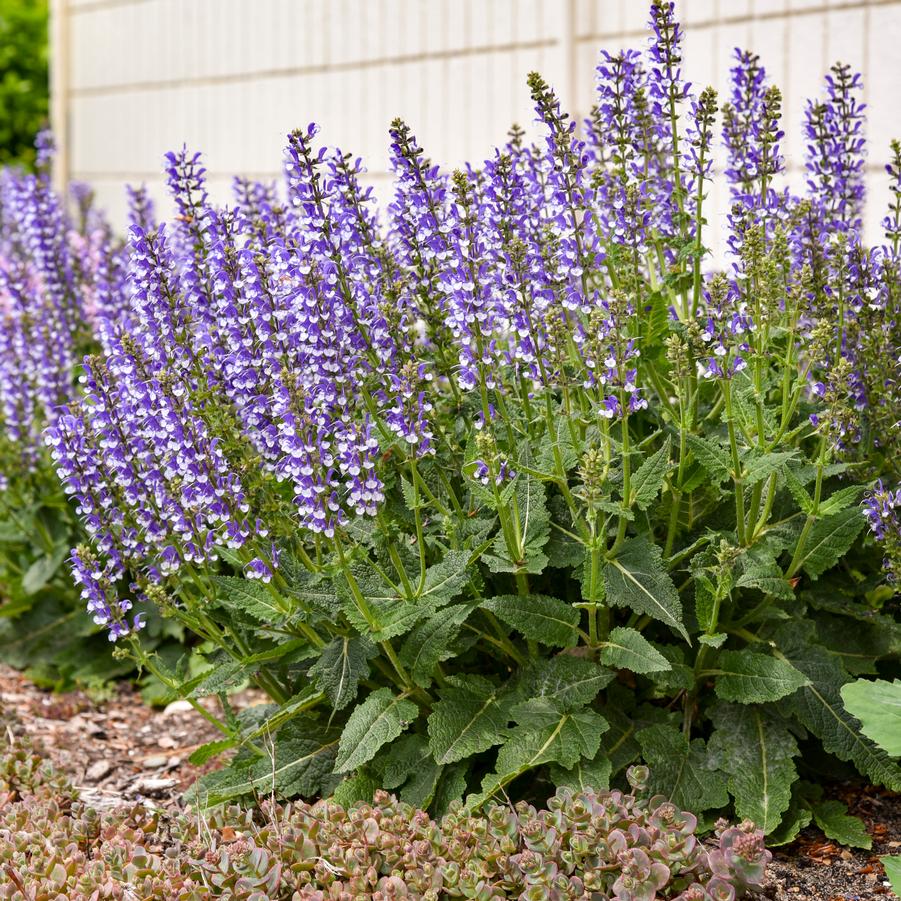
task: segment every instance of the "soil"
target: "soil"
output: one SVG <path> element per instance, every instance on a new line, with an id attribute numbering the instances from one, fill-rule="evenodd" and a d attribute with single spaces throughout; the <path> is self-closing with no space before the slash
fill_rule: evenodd
<path id="1" fill-rule="evenodd" d="M 81 692 L 51 694 L 38 688 L 11 669 L 0 664 L 0 714 L 7 711 L 22 726 L 37 748 L 74 782 L 84 800 L 100 810 L 138 799 L 149 805 L 173 810 L 181 806 L 181 794 L 201 775 L 216 766 L 215 762 L 195 767 L 187 759 L 195 748 L 220 736 L 213 726 L 185 702 L 176 702 L 163 709 L 149 708 L 129 685 L 122 684 L 104 701 L 98 702 Z M 901 796 L 861 785 L 843 784 L 828 786 L 826 795 L 844 800 L 850 811 L 863 819 L 874 842 L 871 851 L 846 849 L 825 838 L 816 828 L 809 828 L 791 845 L 775 851 L 762 899 L 777 901 L 889 901 L 894 898 L 878 858 L 888 854 L 901 854 Z M 264 697 L 256 692 L 245 692 L 232 699 L 236 708 L 260 702 Z"/>

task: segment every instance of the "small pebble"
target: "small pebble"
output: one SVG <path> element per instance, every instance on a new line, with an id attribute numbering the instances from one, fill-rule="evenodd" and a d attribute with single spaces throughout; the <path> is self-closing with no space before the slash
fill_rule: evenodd
<path id="1" fill-rule="evenodd" d="M 113 767 L 111 763 L 105 760 L 98 760 L 89 767 L 85 774 L 85 779 L 90 782 L 98 782 L 108 775 L 112 771 Z"/>

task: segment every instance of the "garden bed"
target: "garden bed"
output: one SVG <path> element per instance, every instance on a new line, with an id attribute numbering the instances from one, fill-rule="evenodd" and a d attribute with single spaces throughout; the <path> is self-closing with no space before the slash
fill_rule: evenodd
<path id="1" fill-rule="evenodd" d="M 215 737 L 212 725 L 179 701 L 164 708 L 150 708 L 132 687 L 120 683 L 105 700 L 95 700 L 80 691 L 49 695 L 9 668 L 0 665 L 0 708 L 8 718 L 7 742 L 25 736 L 76 785 L 82 799 L 95 808 L 107 811 L 138 801 L 165 813 L 183 810 L 182 793 L 213 765 L 193 766 L 187 759 L 194 749 Z M 866 901 L 891 898 L 878 856 L 898 853 L 901 848 L 901 795 L 853 784 L 829 785 L 826 793 L 848 803 L 849 811 L 863 819 L 874 841 L 871 852 L 840 847 L 813 828 L 806 829 L 795 843 L 775 851 L 762 897 L 783 901 Z M 238 709 L 262 700 L 255 692 L 244 692 L 232 698 Z M 168 837 L 163 825 L 152 843 L 164 850 Z"/>

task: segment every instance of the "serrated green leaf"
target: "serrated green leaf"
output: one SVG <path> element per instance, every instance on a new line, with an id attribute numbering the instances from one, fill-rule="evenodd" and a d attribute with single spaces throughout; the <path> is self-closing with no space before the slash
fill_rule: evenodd
<path id="1" fill-rule="evenodd" d="M 479 807 L 516 777 L 540 765 L 554 763 L 569 770 L 583 757 L 593 758 L 598 753 L 601 736 L 608 728 L 607 721 L 593 710 L 584 710 L 567 713 L 544 700 L 528 701 L 529 711 L 523 713 L 526 723 L 515 728 L 499 752 L 495 772 L 486 776 L 482 783 L 480 795 L 467 800 L 467 806 L 471 809 Z"/>
<path id="2" fill-rule="evenodd" d="M 321 650 L 319 658 L 310 668 L 309 673 L 315 680 L 317 688 L 325 694 L 335 710 L 341 710 L 350 703 L 356 695 L 360 680 L 367 677 L 370 669 L 369 662 L 378 653 L 375 645 L 365 637 L 355 636 L 339 636 L 334 639 Z"/>
<path id="3" fill-rule="evenodd" d="M 446 765 L 486 750 L 504 740 L 510 716 L 510 698 L 505 696 L 505 692 L 483 677 L 475 675 L 449 677 L 440 692 L 440 699 L 434 706 L 427 725 L 430 746 L 436 762 Z"/>
<path id="4" fill-rule="evenodd" d="M 211 580 L 217 590 L 216 595 L 218 603 L 227 609 L 236 609 L 252 617 L 260 623 L 269 624 L 281 621 L 291 612 L 288 602 L 280 604 L 266 588 L 259 582 L 232 576 L 212 575 Z"/>
<path id="5" fill-rule="evenodd" d="M 412 483 L 404 477 L 401 477 L 401 485 L 404 501 L 408 509 L 412 511 L 427 506 L 427 504 L 422 493 L 415 491 Z"/>
<path id="6" fill-rule="evenodd" d="M 705 671 L 709 675 L 716 675 L 715 690 L 717 695 L 724 700 L 747 704 L 753 704 L 779 700 L 810 684 L 809 679 L 786 661 L 763 653 L 757 653 L 747 648 L 736 651 L 720 651 L 715 668 Z"/>
<path id="7" fill-rule="evenodd" d="M 600 690 L 610 683 L 614 677 L 614 673 L 587 659 L 566 654 L 560 654 L 551 658 L 537 661 L 524 674 L 522 695 L 532 698 L 545 698 L 560 704 L 567 710 L 587 704 L 594 700 Z"/>
<path id="8" fill-rule="evenodd" d="M 797 450 L 783 452 L 774 452 L 763 454 L 753 452 L 749 460 L 744 463 L 744 481 L 747 486 L 752 486 L 783 468 L 787 462 L 797 456 Z"/>
<path id="9" fill-rule="evenodd" d="M 727 448 L 710 440 L 689 434 L 688 439 L 688 445 L 697 461 L 704 469 L 716 485 L 730 478 L 732 462 Z"/>
<path id="10" fill-rule="evenodd" d="M 698 639 L 701 644 L 717 649 L 721 647 L 724 644 L 728 637 L 727 633 L 706 633 L 701 635 Z"/>
<path id="11" fill-rule="evenodd" d="M 480 600 L 467 603 L 449 606 L 437 611 L 421 622 L 409 633 L 399 653 L 400 660 L 407 668 L 416 685 L 426 688 L 431 682 L 433 673 L 436 665 L 452 656 L 453 652 L 450 647 L 470 613 L 479 606 Z"/>
<path id="12" fill-rule="evenodd" d="M 682 608 L 680 599 L 672 580 L 663 566 L 661 549 L 643 536 L 627 540 L 616 557 L 608 561 L 604 571 L 607 602 L 614 606 L 624 606 L 663 622 L 674 629 L 688 641 L 688 636 L 682 621 Z"/>
<path id="13" fill-rule="evenodd" d="M 842 802 L 835 800 L 826 800 L 814 805 L 812 810 L 815 823 L 827 837 L 844 845 L 868 850 L 872 848 L 872 837 L 868 834 L 864 822 L 858 817 L 848 814 L 847 806 Z"/>
<path id="14" fill-rule="evenodd" d="M 380 787 L 378 780 L 364 770 L 342 780 L 335 788 L 331 800 L 347 809 L 359 803 L 371 803 L 375 793 Z"/>
<path id="15" fill-rule="evenodd" d="M 544 550 L 550 536 L 550 518 L 547 507 L 545 486 L 540 480 L 529 473 L 521 473 L 514 482 L 522 546 L 521 560 L 512 559 L 504 537 L 499 533 L 492 547 L 493 553 L 482 558 L 492 572 L 514 572 L 540 574 L 548 564 L 548 557 Z"/>
<path id="16" fill-rule="evenodd" d="M 771 833 L 767 837 L 767 846 L 772 847 L 778 847 L 790 844 L 795 841 L 800 833 L 812 822 L 813 814 L 808 805 L 799 801 L 797 789 L 800 783 L 796 783 L 795 788 L 792 793 L 792 799 L 788 809 L 782 818 L 780 825 Z"/>
<path id="17" fill-rule="evenodd" d="M 565 647 L 575 646 L 578 640 L 577 628 L 580 618 L 579 611 L 571 605 L 553 597 L 535 594 L 523 595 L 503 595 L 490 598 L 480 605 L 526 637 L 550 646 Z"/>
<path id="18" fill-rule="evenodd" d="M 193 687 L 185 697 L 194 698 L 201 698 L 217 694 L 239 685 L 249 677 L 251 670 L 238 662 L 229 660 L 218 664 L 203 674 L 199 681 L 192 680 Z"/>
<path id="19" fill-rule="evenodd" d="M 372 759 L 382 746 L 398 737 L 418 715 L 418 709 L 415 703 L 402 696 L 396 696 L 390 688 L 384 687 L 375 691 L 352 712 L 342 732 L 335 765 L 335 773 L 350 772 Z"/>
<path id="20" fill-rule="evenodd" d="M 542 438 L 537 457 L 537 468 L 541 471 L 547 473 L 556 473 L 556 466 L 554 447 L 556 446 L 564 471 L 572 470 L 578 464 L 578 456 L 573 445 L 568 424 L 565 415 L 560 415 L 555 419 L 556 437 L 546 434 Z"/>
<path id="21" fill-rule="evenodd" d="M 817 520 L 811 530 L 801 560 L 804 569 L 811 578 L 815 579 L 836 564 L 852 545 L 863 528 L 865 523 L 864 517 L 859 507 L 851 507 L 833 515 Z"/>
<path id="22" fill-rule="evenodd" d="M 829 496 L 826 500 L 822 501 L 819 510 L 819 515 L 824 516 L 828 516 L 837 513 L 855 503 L 860 496 L 862 489 L 860 485 L 851 485 L 838 490 Z"/>
<path id="23" fill-rule="evenodd" d="M 235 739 L 226 738 L 205 743 L 196 749 L 190 754 L 188 759 L 190 763 L 196 766 L 201 766 L 221 753 L 234 747 L 236 743 Z"/>
<path id="24" fill-rule="evenodd" d="M 782 652 L 794 666 L 810 679 L 810 684 L 783 702 L 809 731 L 820 738 L 826 751 L 833 754 L 841 760 L 853 762 L 859 771 L 875 782 L 895 791 L 901 790 L 901 768 L 863 734 L 857 721 L 843 706 L 840 689 L 851 680 L 836 657 L 812 641 L 811 629 L 800 629 L 796 623 L 786 623 L 777 630 L 775 639 Z"/>
<path id="25" fill-rule="evenodd" d="M 750 560 L 743 568 L 735 583 L 737 587 L 755 588 L 763 592 L 783 600 L 791 600 L 795 597 L 794 592 L 788 580 L 784 578 L 782 570 L 773 558 Z"/>
<path id="26" fill-rule="evenodd" d="M 575 792 L 588 790 L 598 792 L 609 790 L 612 771 L 612 763 L 603 751 L 599 751 L 594 759 L 581 759 L 571 768 L 564 768 L 555 764 L 551 766 L 550 773 L 551 779 L 556 788 L 567 788 Z"/>
<path id="27" fill-rule="evenodd" d="M 862 723 L 860 731 L 892 757 L 901 757 L 901 679 L 891 682 L 880 680 L 859 680 L 845 684 L 841 689 L 841 695 L 846 711 Z"/>
<path id="28" fill-rule="evenodd" d="M 672 668 L 664 656 L 637 630 L 625 627 L 617 627 L 611 631 L 608 638 L 602 645 L 600 660 L 605 665 L 629 670 L 640 674 L 668 670 Z"/>
<path id="29" fill-rule="evenodd" d="M 806 490 L 801 481 L 790 467 L 786 467 L 784 474 L 786 485 L 796 502 L 804 513 L 808 514 L 812 512 L 814 507 L 813 499 Z"/>
<path id="30" fill-rule="evenodd" d="M 797 777 L 794 759 L 799 753 L 796 740 L 785 724 L 761 707 L 717 703 L 710 712 L 715 729 L 708 745 L 711 757 L 719 757 L 721 769 L 728 774 L 728 788 L 735 801 L 736 812 L 739 817 L 751 819 L 768 835 L 778 827 L 791 803 L 792 787 Z"/>
<path id="31" fill-rule="evenodd" d="M 188 798 L 204 807 L 214 807 L 249 794 L 265 796 L 275 792 L 284 797 L 301 796 L 310 797 L 318 792 L 323 782 L 331 773 L 338 743 L 337 732 L 323 727 L 313 721 L 295 722 L 276 737 L 274 752 L 265 757 L 240 756 L 228 767 L 202 777 L 189 792 Z"/>
<path id="32" fill-rule="evenodd" d="M 656 498 L 663 484 L 671 465 L 670 457 L 671 440 L 668 436 L 663 446 L 656 452 L 642 463 L 633 476 L 631 482 L 631 502 L 641 510 L 646 509 Z"/>
<path id="33" fill-rule="evenodd" d="M 385 751 L 383 759 L 378 757 L 373 763 L 373 769 L 381 773 L 381 788 L 397 793 L 402 800 L 418 808 L 425 809 L 433 799 L 443 768 L 434 761 L 426 737 L 416 734 L 409 734 L 401 737 Z"/>
<path id="34" fill-rule="evenodd" d="M 717 772 L 712 763 L 705 744 L 700 738 L 691 742 L 675 727 L 667 725 L 655 725 L 639 730 L 636 735 L 644 759 L 651 769 L 650 790 L 652 794 L 663 794 L 679 808 L 700 813 L 712 808 L 724 807 L 729 800 L 725 779 Z"/>

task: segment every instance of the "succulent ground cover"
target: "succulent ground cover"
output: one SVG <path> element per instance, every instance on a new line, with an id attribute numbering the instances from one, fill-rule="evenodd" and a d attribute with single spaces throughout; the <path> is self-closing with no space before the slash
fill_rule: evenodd
<path id="1" fill-rule="evenodd" d="M 198 782 L 192 800 L 208 807 L 252 797 L 328 797 L 346 809 L 385 790 L 438 818 L 603 793 L 637 764 L 650 766 L 649 787 L 711 831 L 724 813 L 754 820 L 774 845 L 790 841 L 813 820 L 842 843 L 864 842 L 861 825 L 817 784 L 852 767 L 873 784 L 901 789 L 901 768 L 845 708 L 841 690 L 854 678 L 898 674 L 899 462 L 901 303 L 901 143 L 883 149 L 893 198 L 876 248 L 862 243 L 865 149 L 861 78 L 837 63 L 804 113 L 807 184 L 797 195 L 785 185 L 780 94 L 754 53 L 737 50 L 728 103 L 681 80 L 682 34 L 671 3 L 651 4 L 648 50 L 601 54 L 595 109 L 578 130 L 539 73 L 528 77 L 540 138 L 532 145 L 518 128 L 490 159 L 447 174 L 429 159 L 404 121 L 388 128 L 395 191 L 381 211 L 362 184 L 362 162 L 323 143 L 315 124 L 287 136 L 284 191 L 238 179 L 232 206 L 211 203 L 199 153 L 171 152 L 165 168 L 178 216 L 158 223 L 143 191 L 132 192 L 129 241 L 116 242 L 81 190 L 77 223 L 49 189 L 44 142 L 37 175 L 6 172 L 0 185 L 1 288 L 7 312 L 1 372 L 11 553 L 3 561 L 20 592 L 64 581 L 63 558 L 93 621 L 115 645 L 115 658 L 152 675 L 157 692 L 187 700 L 220 734 L 192 755 L 198 766 L 224 753 L 229 765 Z M 710 258 L 704 199 L 715 177 L 731 190 L 725 263 Z M 238 711 L 228 693 L 250 684 L 269 702 Z M 189 645 L 181 658 L 160 641 L 183 634 Z M 647 887 L 655 866 L 641 859 L 634 874 Z M 726 167 L 714 169 L 714 143 L 725 146 Z M 57 476 L 68 501 L 41 488 Z"/>

